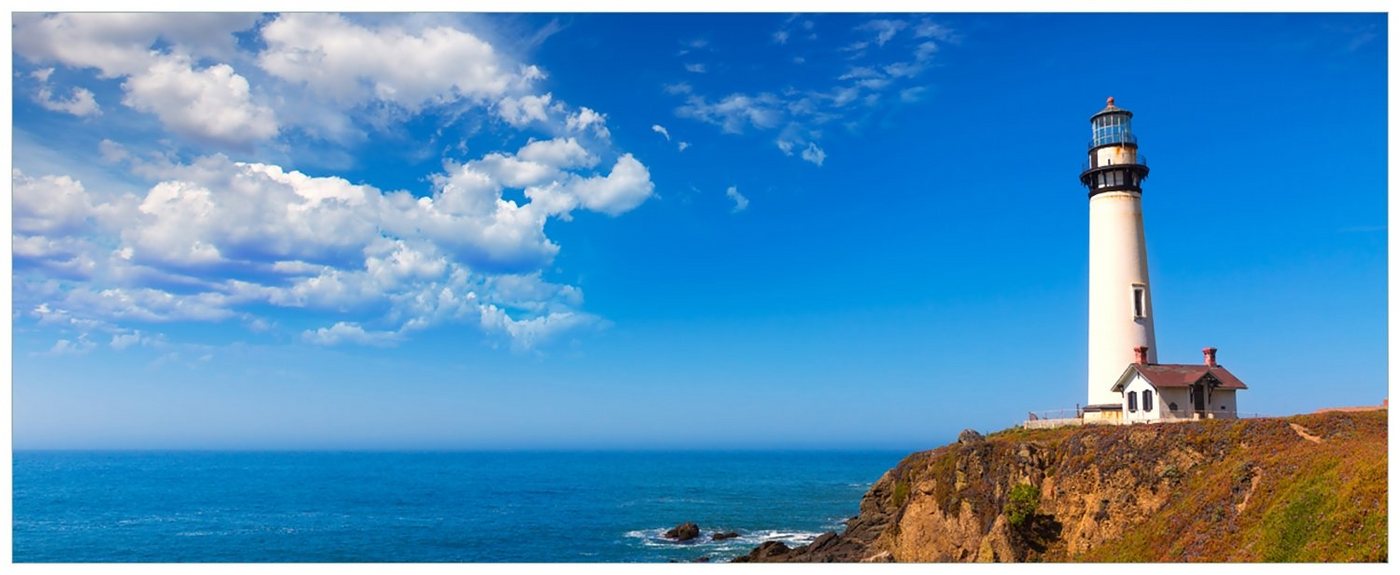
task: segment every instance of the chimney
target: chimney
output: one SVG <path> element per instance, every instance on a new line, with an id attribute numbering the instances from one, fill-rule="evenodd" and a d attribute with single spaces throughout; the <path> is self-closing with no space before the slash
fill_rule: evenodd
<path id="1" fill-rule="evenodd" d="M 1147 356 L 1148 346 L 1138 346 L 1133 348 L 1135 355 L 1135 363 L 1140 364 L 1147 364 Z"/>
<path id="2" fill-rule="evenodd" d="M 1210 367 L 1217 367 L 1216 356 L 1217 349 L 1213 347 L 1203 347 L 1204 364 Z"/>

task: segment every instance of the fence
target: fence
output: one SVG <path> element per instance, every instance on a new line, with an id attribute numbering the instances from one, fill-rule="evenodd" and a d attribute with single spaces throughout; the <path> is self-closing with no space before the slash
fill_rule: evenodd
<path id="1" fill-rule="evenodd" d="M 1082 414 L 1079 408 L 1072 409 L 1059 409 L 1036 411 L 1030 411 L 1021 426 L 1027 429 L 1044 429 L 1068 426 L 1077 426 L 1083 424 Z"/>

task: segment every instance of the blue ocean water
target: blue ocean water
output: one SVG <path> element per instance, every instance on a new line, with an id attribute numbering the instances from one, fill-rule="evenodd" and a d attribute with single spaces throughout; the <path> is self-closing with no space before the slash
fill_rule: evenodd
<path id="1" fill-rule="evenodd" d="M 116 452 L 17 451 L 13 460 L 13 549 L 15 562 L 654 562 L 729 559 L 768 539 L 804 544 L 853 515 L 868 486 L 907 453 L 901 452 Z M 667 527 L 693 520 L 703 529 L 703 543 L 676 544 L 660 537 Z M 737 530 L 741 538 L 710 543 L 711 532 Z"/>

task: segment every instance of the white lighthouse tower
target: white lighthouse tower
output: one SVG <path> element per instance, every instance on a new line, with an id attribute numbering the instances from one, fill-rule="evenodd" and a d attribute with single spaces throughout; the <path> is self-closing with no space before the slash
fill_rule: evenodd
<path id="1" fill-rule="evenodd" d="M 1088 150 L 1088 159 L 1079 178 L 1088 189 L 1090 217 L 1089 258 L 1088 383 L 1088 404 L 1084 409 L 1084 420 L 1119 421 L 1122 415 L 1122 393 L 1113 391 L 1116 381 L 1128 365 L 1136 362 L 1134 348 L 1146 346 L 1146 363 L 1156 363 L 1154 324 L 1141 202 L 1141 185 L 1150 171 L 1131 128 L 1132 112 L 1116 106 L 1111 96 L 1105 108 L 1091 117 L 1092 135 Z"/>

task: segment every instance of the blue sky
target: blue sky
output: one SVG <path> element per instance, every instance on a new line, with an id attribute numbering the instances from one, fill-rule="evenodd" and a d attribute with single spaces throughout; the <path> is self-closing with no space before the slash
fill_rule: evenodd
<path id="1" fill-rule="evenodd" d="M 1084 401 L 1087 270 L 1087 196 L 1076 180 L 1089 135 L 1088 117 L 1111 95 L 1135 113 L 1135 129 L 1153 168 L 1143 199 L 1161 362 L 1196 362 L 1205 344 L 1248 385 L 1240 410 L 1281 415 L 1333 405 L 1377 404 L 1386 394 L 1386 22 L 1383 15 L 712 14 L 700 15 L 16 15 L 13 33 L 13 417 L 16 448 L 932 448 L 968 426 L 989 432 L 1018 422 L 1026 411 L 1071 407 Z"/>

